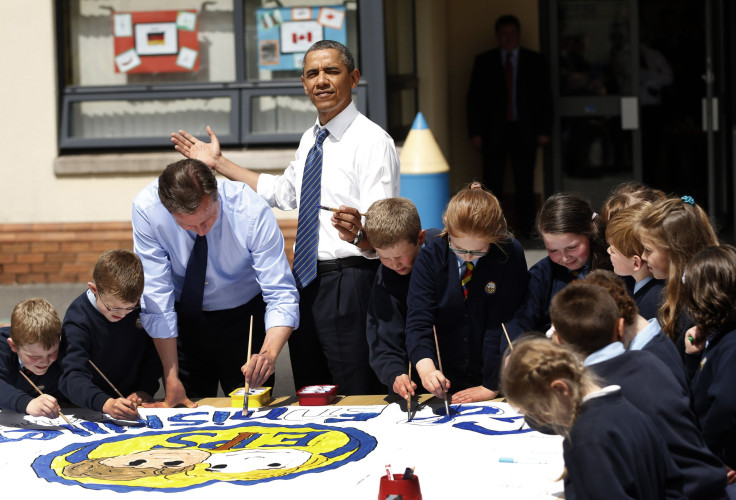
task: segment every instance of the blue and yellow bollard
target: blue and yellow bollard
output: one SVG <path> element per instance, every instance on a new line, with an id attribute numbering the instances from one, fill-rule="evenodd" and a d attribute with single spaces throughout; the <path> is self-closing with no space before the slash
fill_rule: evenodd
<path id="1" fill-rule="evenodd" d="M 442 153 L 421 112 L 416 115 L 411 129 L 408 134 L 400 154 L 401 176 L 401 196 L 408 198 L 416 205 L 422 224 L 422 228 L 442 228 L 442 214 L 449 200 L 449 167 Z"/>

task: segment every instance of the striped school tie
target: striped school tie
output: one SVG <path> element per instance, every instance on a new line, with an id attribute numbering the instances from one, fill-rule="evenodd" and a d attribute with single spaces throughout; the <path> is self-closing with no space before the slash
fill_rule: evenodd
<path id="1" fill-rule="evenodd" d="M 317 264 L 317 255 L 319 231 L 319 207 L 321 199 L 321 181 L 322 171 L 323 143 L 329 134 L 327 128 L 320 128 L 314 145 L 310 150 L 307 157 L 302 181 L 297 231 L 293 264 L 293 274 L 298 288 L 303 289 L 316 278 Z"/>
<path id="2" fill-rule="evenodd" d="M 470 262 L 466 262 L 466 270 L 461 280 L 461 282 L 464 299 L 467 300 L 469 289 L 469 283 L 472 278 L 472 273 L 475 266 Z"/>

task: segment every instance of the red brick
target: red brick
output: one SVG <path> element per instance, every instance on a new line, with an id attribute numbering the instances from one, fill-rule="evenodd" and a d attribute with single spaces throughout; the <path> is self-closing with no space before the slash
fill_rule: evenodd
<path id="1" fill-rule="evenodd" d="M 2 243 L 0 246 L 0 253 L 25 253 L 30 251 L 30 245 L 27 243 Z"/>
<path id="2" fill-rule="evenodd" d="M 45 242 L 41 243 L 31 243 L 30 252 L 58 252 L 60 248 L 59 243 L 51 242 Z"/>
<path id="3" fill-rule="evenodd" d="M 17 263 L 30 263 L 32 264 L 37 263 L 41 263 L 45 262 L 46 255 L 42 253 L 25 253 L 17 255 Z"/>
<path id="4" fill-rule="evenodd" d="M 14 253 L 0 253 L 0 264 L 3 264 L 15 262 L 15 257 L 16 257 Z"/>
<path id="5" fill-rule="evenodd" d="M 47 254 L 46 259 L 47 263 L 56 263 L 73 262 L 76 257 L 76 253 L 72 252 L 59 252 L 55 253 Z"/>
<path id="6" fill-rule="evenodd" d="M 91 275 L 92 270 L 92 266 L 79 264 L 71 264 L 63 263 L 61 267 L 61 274 L 72 274 L 87 273 Z"/>
<path id="7" fill-rule="evenodd" d="M 20 264 L 12 263 L 10 264 L 3 264 L 2 269 L 3 274 L 13 274 L 30 273 L 30 264 Z"/>
<path id="8" fill-rule="evenodd" d="M 36 273 L 56 273 L 60 272 L 61 268 L 61 263 L 46 263 L 42 264 L 31 264 L 31 272 Z"/>
<path id="9" fill-rule="evenodd" d="M 35 283 L 47 283 L 47 278 L 46 274 L 42 273 L 30 273 L 28 274 L 22 274 L 18 275 L 17 280 L 18 284 Z"/>
<path id="10" fill-rule="evenodd" d="M 85 283 L 90 279 L 82 280 L 78 280 L 76 274 L 67 274 L 56 273 L 52 274 L 47 274 L 47 283 L 79 283 L 83 282 Z"/>
<path id="11" fill-rule="evenodd" d="M 88 263 L 94 265 L 97 261 L 99 257 L 100 253 L 96 252 L 79 252 L 76 257 L 76 262 L 81 264 L 84 263 Z"/>
<path id="12" fill-rule="evenodd" d="M 15 275 L 12 274 L 0 273 L 0 284 L 13 284 L 17 283 L 16 280 Z"/>
<path id="13" fill-rule="evenodd" d="M 62 243 L 60 250 L 63 252 L 82 252 L 90 250 L 90 244 L 86 242 L 75 242 L 71 243 Z"/>

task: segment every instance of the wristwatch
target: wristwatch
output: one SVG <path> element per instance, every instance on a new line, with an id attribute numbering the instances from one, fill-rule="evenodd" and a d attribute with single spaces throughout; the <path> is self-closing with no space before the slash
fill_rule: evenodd
<path id="1" fill-rule="evenodd" d="M 364 234 L 362 229 L 359 229 L 356 233 L 353 241 L 352 242 L 353 246 L 354 245 L 358 246 L 363 239 Z"/>

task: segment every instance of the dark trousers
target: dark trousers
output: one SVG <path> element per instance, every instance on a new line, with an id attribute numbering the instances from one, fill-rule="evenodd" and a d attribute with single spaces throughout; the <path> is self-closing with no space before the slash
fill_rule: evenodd
<path id="1" fill-rule="evenodd" d="M 483 179 L 485 186 L 492 191 L 503 205 L 504 184 L 507 159 L 510 161 L 514 179 L 515 193 L 514 213 L 516 222 L 513 229 L 525 233 L 532 231 L 536 214 L 536 207 L 534 193 L 534 170 L 536 161 L 537 147 L 536 136 L 531 132 L 515 122 L 508 122 L 499 136 L 491 135 L 484 135 L 482 152 L 483 160 Z M 505 212 L 509 208 L 504 206 Z"/>
<path id="2" fill-rule="evenodd" d="M 265 311 L 265 303 L 260 293 L 246 304 L 232 309 L 204 312 L 201 321 L 197 322 L 179 320 L 178 352 L 179 368 L 179 376 L 190 398 L 216 397 L 218 382 L 226 395 L 245 384 L 241 368 L 246 362 L 250 317 L 253 316 L 253 329 L 252 352 L 259 353 L 265 337 L 264 315 Z M 271 376 L 264 385 L 272 387 L 275 377 Z"/>
<path id="3" fill-rule="evenodd" d="M 289 339 L 289 349 L 296 391 L 307 385 L 338 384 L 338 393 L 347 395 L 368 394 L 383 394 L 385 390 L 370 367 L 368 359 L 368 347 L 365 330 L 368 304 L 376 271 L 380 261 L 350 257 L 349 261 L 362 260 L 361 264 L 339 269 L 318 271 L 316 279 L 300 292 L 300 326 Z M 319 266 L 324 268 L 322 261 Z"/>

